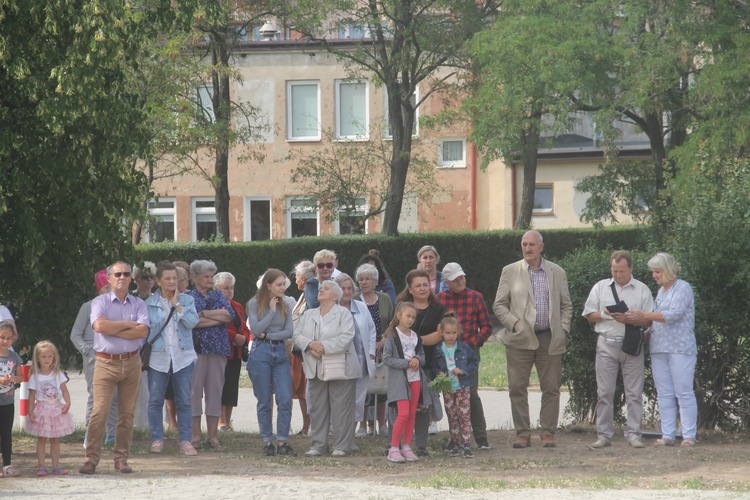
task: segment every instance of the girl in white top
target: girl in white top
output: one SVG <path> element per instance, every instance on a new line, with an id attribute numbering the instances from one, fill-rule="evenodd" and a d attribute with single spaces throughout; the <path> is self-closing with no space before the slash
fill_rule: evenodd
<path id="1" fill-rule="evenodd" d="M 29 418 L 26 424 L 26 432 L 31 435 L 37 436 L 37 451 L 38 467 L 37 476 L 47 476 L 47 471 L 45 465 L 46 453 L 46 442 L 49 438 L 52 464 L 52 475 L 66 475 L 68 472 L 59 466 L 60 450 L 60 437 L 71 434 L 74 430 L 73 420 L 69 412 L 71 401 L 66 384 L 69 378 L 60 370 L 60 359 L 58 351 L 54 344 L 45 340 L 36 344 L 33 353 L 33 374 L 29 381 Z"/>
<path id="2" fill-rule="evenodd" d="M 421 367 L 425 362 L 421 338 L 411 329 L 418 313 L 416 307 L 411 302 L 402 302 L 397 306 L 394 318 L 384 335 L 385 341 L 383 356 L 383 364 L 388 367 L 388 404 L 397 407 L 397 417 L 392 429 L 391 446 L 387 459 L 393 462 L 416 461 L 419 459 L 411 447 L 417 408 L 421 393 Z M 399 449 L 399 442 L 403 442 L 403 447 Z"/>

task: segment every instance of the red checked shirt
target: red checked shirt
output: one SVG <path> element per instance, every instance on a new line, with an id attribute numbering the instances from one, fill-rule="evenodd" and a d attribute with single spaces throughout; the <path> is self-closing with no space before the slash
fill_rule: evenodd
<path id="1" fill-rule="evenodd" d="M 489 338 L 492 333 L 492 326 L 488 310 L 482 294 L 466 287 L 462 293 L 455 294 L 449 290 L 443 291 L 437 295 L 438 300 L 444 307 L 446 312 L 451 311 L 455 312 L 460 323 L 462 331 L 461 340 L 465 343 L 472 346 L 477 345 L 481 347 Z"/>

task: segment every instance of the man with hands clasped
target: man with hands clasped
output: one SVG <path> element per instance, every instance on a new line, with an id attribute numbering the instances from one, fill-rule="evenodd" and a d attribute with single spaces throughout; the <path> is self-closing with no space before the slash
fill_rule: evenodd
<path id="1" fill-rule="evenodd" d="M 627 402 L 627 422 L 624 432 L 625 438 L 633 448 L 644 448 L 640 430 L 643 411 L 642 395 L 644 380 L 644 354 L 642 350 L 636 357 L 621 351 L 627 323 L 640 327 L 650 326 L 651 321 L 626 322 L 626 312 L 608 312 L 607 306 L 612 306 L 622 301 L 631 309 L 653 311 L 653 299 L 650 289 L 643 283 L 632 277 L 633 263 L 630 252 L 619 250 L 612 253 L 610 260 L 611 278 L 600 280 L 592 289 L 581 314 L 594 324 L 594 330 L 598 334 L 595 365 L 598 397 L 596 416 L 597 433 L 598 439 L 590 447 L 594 449 L 608 448 L 614 435 L 613 420 L 613 401 L 615 393 L 618 371 L 622 370 L 623 384 Z"/>

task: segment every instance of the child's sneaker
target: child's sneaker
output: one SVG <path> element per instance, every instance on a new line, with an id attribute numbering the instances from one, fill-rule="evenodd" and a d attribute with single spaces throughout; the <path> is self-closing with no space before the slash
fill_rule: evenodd
<path id="1" fill-rule="evenodd" d="M 469 446 L 465 446 L 463 450 L 463 458 L 474 458 L 474 455 L 470 447 Z"/>
<path id="2" fill-rule="evenodd" d="M 44 477 L 48 475 L 47 471 L 45 467 L 39 467 L 37 471 L 37 476 L 40 477 Z"/>
<path id="3" fill-rule="evenodd" d="M 462 456 L 463 452 L 461 448 L 458 446 L 454 446 L 449 452 L 451 457 L 457 457 Z"/>
<path id="4" fill-rule="evenodd" d="M 55 467 L 52 471 L 52 474 L 55 475 L 59 476 L 68 475 L 68 471 L 58 466 L 59 467 Z"/>
<path id="5" fill-rule="evenodd" d="M 398 463 L 402 463 L 406 461 L 402 454 L 400 450 L 391 450 L 388 454 L 387 459 L 392 462 Z"/>

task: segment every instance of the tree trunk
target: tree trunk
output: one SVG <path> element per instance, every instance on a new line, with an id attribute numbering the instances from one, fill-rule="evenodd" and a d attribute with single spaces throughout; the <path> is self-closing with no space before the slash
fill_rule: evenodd
<path id="1" fill-rule="evenodd" d="M 229 51 L 227 45 L 227 38 L 218 34 L 215 38 L 214 51 L 214 70 L 212 76 L 214 91 L 213 99 L 216 122 L 221 127 L 216 146 L 215 171 L 215 207 L 217 226 L 217 236 L 221 236 L 225 242 L 230 241 L 229 217 L 229 204 L 228 169 L 231 118 L 230 113 L 231 108 L 230 93 L 230 80 L 227 70 L 229 66 Z"/>
<path id="2" fill-rule="evenodd" d="M 537 160 L 539 141 L 539 127 L 533 126 L 530 131 L 525 132 L 522 142 L 524 144 L 523 159 L 524 172 L 522 189 L 522 196 L 520 209 L 514 225 L 514 229 L 530 229 L 531 225 L 531 219 L 533 211 L 537 168 Z"/>
<path id="3" fill-rule="evenodd" d="M 389 106 L 389 119 L 391 127 L 393 149 L 390 168 L 390 179 L 386 202 L 386 206 L 382 221 L 381 234 L 393 236 L 398 235 L 398 224 L 403 204 L 403 199 L 411 154 L 412 134 L 416 112 L 409 101 L 414 90 L 400 82 L 398 87 L 389 88 L 388 100 Z"/>

